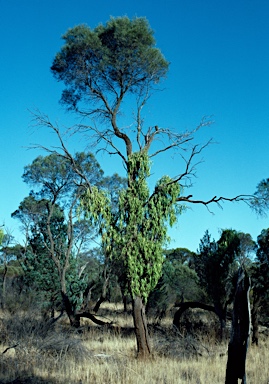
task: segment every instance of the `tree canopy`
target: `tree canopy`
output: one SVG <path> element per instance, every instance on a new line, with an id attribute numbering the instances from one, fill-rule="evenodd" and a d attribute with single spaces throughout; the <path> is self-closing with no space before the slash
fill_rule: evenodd
<path id="1" fill-rule="evenodd" d="M 123 97 L 128 93 L 134 93 L 138 95 L 147 93 L 166 73 L 168 69 L 168 63 L 156 47 L 153 32 L 145 18 L 136 18 L 132 20 L 127 17 L 110 18 L 105 26 L 101 24 L 93 29 L 84 24 L 70 29 L 63 35 L 64 44 L 61 50 L 54 59 L 51 69 L 56 79 L 64 82 L 67 87 L 62 93 L 62 101 L 70 109 L 79 110 L 79 103 L 86 107 L 85 111 L 110 119 L 113 123 Z M 89 102 L 93 103 L 94 109 L 90 108 Z"/>

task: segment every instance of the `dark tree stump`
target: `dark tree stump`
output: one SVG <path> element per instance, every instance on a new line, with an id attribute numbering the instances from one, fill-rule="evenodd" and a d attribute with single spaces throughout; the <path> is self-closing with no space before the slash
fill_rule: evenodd
<path id="1" fill-rule="evenodd" d="M 250 310 L 249 299 L 250 279 L 244 269 L 240 267 L 238 273 L 237 286 L 234 301 L 234 303 L 231 336 L 228 349 L 228 358 L 226 370 L 226 377 L 225 384 L 238 384 L 238 379 L 242 379 L 241 383 L 246 384 L 246 376 L 245 367 L 248 344 L 250 333 Z"/>

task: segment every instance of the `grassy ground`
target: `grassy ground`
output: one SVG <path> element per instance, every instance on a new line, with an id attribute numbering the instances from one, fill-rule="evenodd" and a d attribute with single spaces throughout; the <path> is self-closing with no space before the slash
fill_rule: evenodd
<path id="1" fill-rule="evenodd" d="M 160 325 L 150 324 L 149 328 L 154 352 L 151 359 L 145 362 L 138 361 L 135 357 L 136 347 L 131 315 L 124 315 L 120 307 L 112 306 L 103 310 L 103 315 L 114 322 L 113 326 L 99 328 L 92 323 L 85 320 L 80 333 L 70 329 L 66 319 L 62 319 L 51 328 L 38 318 L 38 314 L 18 313 L 12 316 L 6 313 L 0 313 L 1 340 L 0 349 L 0 383 L 7 383 L 16 379 L 15 383 L 54 383 L 77 384 L 81 383 L 102 384 L 141 384 L 145 383 L 172 384 L 184 383 L 195 384 L 224 384 L 227 355 L 228 340 L 222 343 L 216 342 L 214 331 L 216 325 L 214 316 L 207 318 L 207 325 L 203 329 L 197 330 L 192 334 L 175 332 L 171 324 L 171 319 L 167 319 Z M 269 350 L 269 342 L 264 336 L 258 348 L 250 346 L 247 361 L 248 384 L 267 384 L 269 380 L 269 368 L 268 364 Z M 17 346 L 2 353 L 8 347 Z"/>

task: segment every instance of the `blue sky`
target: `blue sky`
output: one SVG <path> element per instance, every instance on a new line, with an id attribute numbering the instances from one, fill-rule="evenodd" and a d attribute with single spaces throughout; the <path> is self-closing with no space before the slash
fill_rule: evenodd
<path id="1" fill-rule="evenodd" d="M 19 224 L 9 216 L 30 191 L 21 178 L 24 165 L 30 164 L 40 151 L 26 149 L 32 143 L 39 143 L 46 146 L 55 145 L 56 140 L 52 133 L 32 126 L 30 110 L 39 109 L 61 125 L 72 125 L 73 117 L 65 112 L 58 102 L 61 95 L 61 85 L 56 82 L 49 71 L 52 61 L 62 44 L 61 35 L 69 28 L 84 22 L 93 28 L 100 23 L 105 23 L 111 16 L 146 17 L 155 33 L 157 45 L 171 64 L 167 79 L 163 85 L 164 90 L 153 97 L 147 109 L 147 120 L 149 124 L 163 126 L 180 131 L 196 128 L 203 116 L 212 115 L 215 124 L 196 133 L 196 142 L 204 143 L 212 137 L 216 143 L 204 149 L 203 161 L 197 168 L 197 177 L 193 180 L 194 186 L 189 192 L 197 199 L 207 200 L 216 195 L 231 197 L 241 194 L 252 194 L 260 180 L 269 177 L 268 167 L 269 161 L 269 1 L 249 0 L 226 1 L 214 0 L 128 0 L 100 1 L 72 0 L 0 0 L 0 24 L 1 46 L 0 75 L 0 124 L 1 132 L 0 151 L 1 157 L 0 168 L 2 183 L 0 194 L 0 222 L 12 231 L 15 237 L 19 238 Z M 243 203 L 225 203 L 222 210 L 212 205 L 213 216 L 204 206 L 193 205 L 180 217 L 178 223 L 170 233 L 172 240 L 170 247 L 186 247 L 195 251 L 206 229 L 218 240 L 220 229 L 231 228 L 249 233 L 256 239 L 262 229 L 269 226 L 269 218 L 259 218 Z M 168 156 L 155 161 L 153 165 L 153 178 L 165 174 L 175 176 L 182 171 L 181 162 Z M 97 157 L 106 174 L 121 173 L 120 162 L 113 158 Z M 75 139 L 69 143 L 72 150 L 83 150 L 83 143 Z"/>

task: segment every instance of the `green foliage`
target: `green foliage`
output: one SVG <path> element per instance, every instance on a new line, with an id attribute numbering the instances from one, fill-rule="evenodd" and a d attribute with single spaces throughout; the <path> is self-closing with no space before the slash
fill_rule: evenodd
<path id="1" fill-rule="evenodd" d="M 38 156 L 31 164 L 24 167 L 24 172 L 22 177 L 24 182 L 38 190 L 38 196 L 52 200 L 56 198 L 59 205 L 59 199 L 68 198 L 70 199 L 74 193 L 78 191 L 78 185 L 82 185 L 84 181 L 70 164 L 69 160 L 57 154 L 54 153 L 47 156 Z M 93 154 L 88 152 L 79 152 L 74 155 L 74 162 L 78 171 L 82 171 L 90 183 L 97 184 L 101 182 L 103 176 L 103 172 L 100 167 Z"/>
<path id="2" fill-rule="evenodd" d="M 220 239 L 216 242 L 211 240 L 207 230 L 205 234 L 201 240 L 198 253 L 194 260 L 195 269 L 198 275 L 201 286 L 204 287 L 209 297 L 215 305 L 219 305 L 224 309 L 231 300 L 231 294 L 233 287 L 232 281 L 234 274 L 238 268 L 237 260 L 240 253 L 240 239 L 237 232 L 233 230 L 223 230 Z"/>
<path id="3" fill-rule="evenodd" d="M 196 254 L 185 248 L 175 248 L 177 249 L 172 249 L 165 252 L 165 260 L 163 268 L 163 284 L 169 286 L 170 294 L 173 292 L 176 294 L 176 300 L 180 300 L 195 301 L 200 299 L 203 294 L 200 290 L 198 283 L 199 280 L 197 274 L 194 269 L 191 268 L 192 260 Z"/>
<path id="4" fill-rule="evenodd" d="M 167 73 L 168 63 L 156 47 L 153 32 L 145 18 L 135 18 L 131 21 L 128 17 L 110 18 L 106 25 L 100 25 L 92 30 L 86 25 L 79 25 L 68 30 L 63 37 L 65 44 L 55 58 L 51 69 L 56 79 L 65 83 L 67 87 L 62 94 L 62 102 L 66 104 L 69 109 L 76 109 L 79 101 L 101 101 L 107 104 L 108 100 L 99 97 L 105 91 L 115 101 L 128 92 L 140 94 L 158 82 Z M 104 110 L 97 108 L 95 114 L 104 115 Z"/>
<path id="5" fill-rule="evenodd" d="M 95 232 L 89 222 L 76 220 L 76 209 L 78 205 L 78 198 L 81 194 L 86 177 L 89 183 L 94 183 L 101 186 L 103 179 L 103 173 L 93 154 L 83 152 L 75 154 L 73 158 L 76 170 L 72 167 L 67 159 L 57 154 L 51 154 L 45 157 L 39 156 L 29 165 L 24 168 L 23 180 L 33 188 L 29 196 L 24 199 L 17 210 L 11 216 L 19 219 L 23 226 L 28 244 L 20 260 L 25 274 L 25 280 L 35 291 L 43 293 L 46 301 L 52 304 L 61 298 L 61 290 L 67 294 L 74 309 L 80 306 L 82 298 L 81 292 L 85 290 L 87 283 L 86 274 L 79 274 L 80 263 L 79 254 Z"/>
<path id="6" fill-rule="evenodd" d="M 177 183 L 172 183 L 168 176 L 163 177 L 157 184 L 151 197 L 146 180 L 150 173 L 150 162 L 146 152 L 138 152 L 129 157 L 128 168 L 128 187 L 121 191 L 119 199 L 119 211 L 116 215 L 112 214 L 110 199 L 104 192 L 94 188 L 86 193 L 81 201 L 82 206 L 86 211 L 88 216 L 99 222 L 104 247 L 106 251 L 110 253 L 112 259 L 120 259 L 125 270 L 128 287 L 133 297 L 138 296 L 143 298 L 146 303 L 149 294 L 156 285 L 160 277 L 164 260 L 162 248 L 167 239 L 167 223 L 173 225 L 179 212 L 176 207 L 176 201 L 181 189 Z"/>
<path id="7" fill-rule="evenodd" d="M 126 185 L 126 180 L 116 175 L 104 178 L 103 173 L 94 156 L 90 153 L 81 152 L 74 155 L 74 165 L 61 155 L 53 154 L 45 157 L 39 156 L 32 163 L 24 168 L 23 180 L 34 188 L 20 204 L 19 208 L 11 216 L 19 220 L 23 226 L 27 240 L 27 249 L 21 249 L 20 261 L 24 271 L 24 280 L 30 288 L 42 295 L 44 302 L 53 309 L 56 303 L 61 302 L 62 291 L 67 296 L 73 311 L 81 307 L 83 296 L 88 286 L 97 286 L 101 279 L 102 271 L 107 261 L 95 256 L 93 250 L 89 251 L 90 241 L 97 236 L 96 224 L 105 215 L 103 208 L 108 204 L 104 202 L 105 197 L 112 205 L 112 211 L 106 212 L 116 214 L 117 208 L 118 195 L 122 185 Z M 92 210 L 93 214 L 89 219 L 78 219 L 79 198 L 86 190 L 84 186 L 86 179 L 92 186 L 92 195 L 94 195 Z"/>
<path id="8" fill-rule="evenodd" d="M 0 266 L 0 275 L 3 275 L 5 271 L 7 277 L 14 277 L 23 275 L 23 271 L 21 267 L 19 266 L 15 266 L 9 265 L 7 266 L 7 270 L 6 272 L 4 266 Z"/>
<path id="9" fill-rule="evenodd" d="M 20 221 L 30 219 L 31 226 L 28 235 L 28 246 L 20 260 L 24 273 L 24 279 L 25 283 L 37 292 L 43 292 L 45 300 L 52 303 L 60 299 L 60 287 L 58 271 L 49 253 L 50 245 L 50 241 L 46 225 L 48 214 L 47 205 L 50 202 L 44 199 L 40 200 L 35 199 L 34 196 L 29 196 L 22 201 L 18 210 L 13 213 L 13 217 L 22 219 Z M 62 243 L 66 241 L 66 227 L 64 223 L 64 216 L 62 211 L 56 206 L 55 213 L 51 219 L 51 230 L 53 238 L 55 241 L 55 254 L 61 255 L 62 263 L 64 260 L 64 256 L 61 252 Z"/>
<path id="10" fill-rule="evenodd" d="M 0 228 L 0 245 L 1 247 L 4 237 L 4 230 L 3 232 L 2 228 Z"/>
<path id="11" fill-rule="evenodd" d="M 255 290 L 258 294 L 262 301 L 268 296 L 269 292 L 269 229 L 263 229 L 261 233 L 257 239 L 257 246 L 256 259 L 252 266 L 251 270 L 251 274 L 252 284 Z"/>
<path id="12" fill-rule="evenodd" d="M 160 320 L 166 315 L 168 310 L 172 308 L 176 303 L 180 303 L 186 301 L 205 301 L 205 293 L 199 284 L 199 279 L 195 270 L 191 268 L 193 258 L 195 257 L 195 253 L 185 248 L 177 248 L 164 251 L 165 259 L 163 264 L 162 275 L 155 289 L 150 293 L 147 305 L 147 311 L 152 315 L 154 315 Z"/>
<path id="13" fill-rule="evenodd" d="M 266 216 L 269 208 L 269 179 L 264 179 L 257 185 L 256 192 L 254 193 L 254 197 L 251 202 L 251 205 L 254 211 L 256 211 L 259 215 L 264 216 Z"/>

